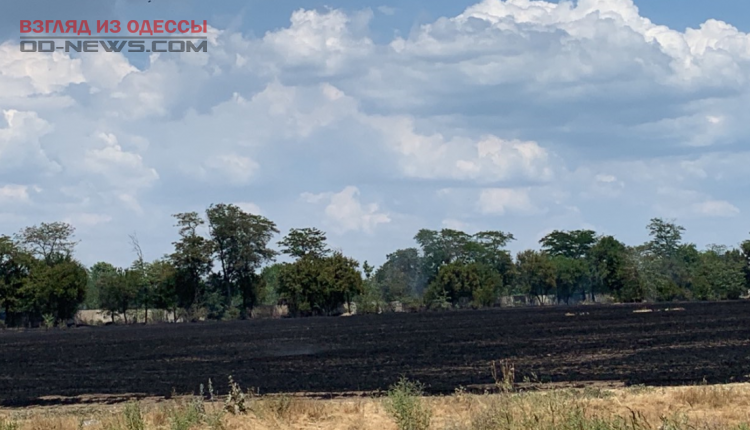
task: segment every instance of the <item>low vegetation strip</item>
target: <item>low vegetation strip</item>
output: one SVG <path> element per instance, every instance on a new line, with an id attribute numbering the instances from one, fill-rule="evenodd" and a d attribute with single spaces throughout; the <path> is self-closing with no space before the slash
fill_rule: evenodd
<path id="1" fill-rule="evenodd" d="M 327 393 L 384 391 L 402 376 L 425 382 L 424 390 L 430 394 L 447 394 L 457 387 L 492 384 L 491 361 L 496 361 L 499 374 L 506 359 L 515 365 L 514 383 L 530 378 L 549 383 L 596 381 L 659 385 L 745 382 L 750 372 L 750 302 L 682 303 L 683 312 L 632 313 L 642 305 L 585 306 L 568 308 L 550 307 L 403 314 L 359 315 L 348 318 L 322 318 L 238 321 L 138 326 L 120 326 L 56 329 L 46 331 L 0 332 L 0 404 L 21 405 L 52 403 L 43 396 L 76 396 L 141 394 L 152 397 L 194 393 L 199 384 L 209 378 L 224 384 L 230 374 L 244 387 L 254 387 L 262 393 Z M 677 307 L 673 304 L 650 306 L 655 310 Z"/>
<path id="2" fill-rule="evenodd" d="M 166 400 L 149 399 L 117 405 L 94 405 L 0 410 L 0 430 L 31 430 L 44 429 L 67 430 L 278 430 L 282 429 L 383 430 L 744 430 L 750 429 L 750 384 L 653 388 L 639 386 L 609 390 L 590 389 L 578 390 L 569 389 L 535 392 L 473 395 L 459 389 L 450 395 L 434 397 L 419 396 L 419 383 L 403 380 L 391 386 L 386 398 L 372 398 L 316 400 L 286 395 L 259 395 L 244 391 L 221 397 L 215 394 Z"/>

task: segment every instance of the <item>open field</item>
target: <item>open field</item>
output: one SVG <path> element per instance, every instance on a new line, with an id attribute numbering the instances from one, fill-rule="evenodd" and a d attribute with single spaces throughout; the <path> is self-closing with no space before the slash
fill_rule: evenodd
<path id="1" fill-rule="evenodd" d="M 750 383 L 717 386 L 665 387 L 657 388 L 638 387 L 598 390 L 578 390 L 572 389 L 504 395 L 473 395 L 464 393 L 420 399 L 424 408 L 430 411 L 429 429 L 442 430 L 748 430 L 750 419 Z M 137 404 L 53 406 L 18 409 L 0 409 L 0 429 L 4 423 L 14 430 L 134 430 L 170 430 L 179 429 L 242 430 L 319 429 L 342 430 L 398 430 L 395 421 L 385 408 L 384 399 L 358 398 L 324 400 L 284 396 L 265 396 L 249 399 L 245 414 L 233 415 L 224 411 L 223 403 L 184 398 L 172 400 L 144 399 Z M 134 415 L 142 417 L 142 421 L 132 419 Z"/>
<path id="2" fill-rule="evenodd" d="M 220 392 L 225 392 L 229 374 L 244 387 L 255 387 L 262 393 L 295 392 L 319 393 L 375 391 L 385 389 L 402 375 L 426 383 L 430 393 L 451 393 L 456 387 L 492 383 L 488 362 L 505 358 L 515 362 L 517 382 L 527 376 L 545 382 L 573 382 L 600 381 L 612 384 L 680 385 L 705 381 L 709 383 L 744 382 L 750 377 L 750 303 L 746 302 L 623 306 L 552 307 L 439 313 L 393 314 L 332 318 L 245 321 L 212 323 L 82 328 L 56 331 L 0 332 L 0 400 L 5 406 L 55 403 L 41 396 L 85 396 L 74 400 L 80 402 L 93 395 L 154 396 L 194 392 L 211 377 Z M 653 312 L 633 312 L 646 307 Z"/>

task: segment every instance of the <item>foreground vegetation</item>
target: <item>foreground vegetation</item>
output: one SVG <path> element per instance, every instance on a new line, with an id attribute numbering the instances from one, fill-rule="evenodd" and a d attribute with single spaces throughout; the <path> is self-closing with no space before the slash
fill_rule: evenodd
<path id="1" fill-rule="evenodd" d="M 388 311 L 390 303 L 398 301 L 413 309 L 495 306 L 502 295 L 521 294 L 539 301 L 596 301 L 597 296 L 608 295 L 620 302 L 688 300 L 729 300 L 741 298 L 750 288 L 750 241 L 743 241 L 737 249 L 713 245 L 704 250 L 682 241 L 683 227 L 655 217 L 647 227 L 651 240 L 639 246 L 628 246 L 612 236 L 602 236 L 591 230 L 555 231 L 540 240 L 541 250 L 526 250 L 513 257 L 506 247 L 516 238 L 510 233 L 497 230 L 469 234 L 455 230 L 420 230 L 415 237 L 418 247 L 398 250 L 388 255 L 385 263 L 379 269 L 329 249 L 325 233 L 315 228 L 293 229 L 272 248 L 271 243 L 279 231 L 272 220 L 246 212 L 232 204 L 210 205 L 204 216 L 195 212 L 174 214 L 179 233 L 172 253 L 154 261 L 145 261 L 136 235 L 130 236 L 136 258 L 131 266 L 123 269 L 101 261 L 88 269 L 75 259 L 74 226 L 59 222 L 29 227 L 12 236 L 0 236 L 0 325 L 19 326 L 53 325 L 69 319 L 81 308 L 106 310 L 112 315 L 126 315 L 128 310 L 144 309 L 143 322 L 148 322 L 148 309 L 155 308 L 186 320 L 199 318 L 222 319 L 248 318 L 249 310 L 258 305 L 284 303 L 295 316 L 338 314 L 353 300 L 361 313 Z M 274 263 L 279 254 L 285 254 L 294 262 Z"/>
<path id="2" fill-rule="evenodd" d="M 296 429 L 460 430 L 554 430 L 748 430 L 750 419 L 750 384 L 659 388 L 635 387 L 620 389 L 561 389 L 520 393 L 511 391 L 500 394 L 469 394 L 459 388 L 453 396 L 435 397 L 419 396 L 419 384 L 402 380 L 382 397 L 319 400 L 288 396 L 261 396 L 240 390 L 236 385 L 229 395 L 219 398 L 204 388 L 203 396 L 199 396 L 160 401 L 153 399 L 113 406 L 98 405 L 55 407 L 18 410 L 0 410 L 0 430 L 32 430 L 41 429 L 72 430 L 83 429 L 101 430 Z"/>

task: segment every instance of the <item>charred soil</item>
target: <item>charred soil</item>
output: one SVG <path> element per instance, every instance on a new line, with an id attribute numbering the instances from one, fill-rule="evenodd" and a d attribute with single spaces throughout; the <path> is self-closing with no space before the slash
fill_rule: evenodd
<path id="1" fill-rule="evenodd" d="M 168 396 L 171 392 L 192 393 L 211 378 L 220 392 L 225 392 L 229 374 L 243 387 L 254 387 L 262 393 L 351 393 L 383 390 L 402 376 L 424 382 L 429 393 L 448 393 L 460 386 L 492 383 L 489 364 L 493 360 L 511 360 L 515 365 L 517 382 L 529 378 L 557 384 L 595 381 L 614 384 L 679 385 L 702 382 L 715 383 L 740 382 L 750 380 L 750 302 L 702 303 L 525 308 L 433 313 L 368 315 L 339 318 L 288 319 L 140 326 L 119 326 L 42 331 L 0 331 L 0 403 L 11 407 L 64 401 L 45 396 L 77 397 L 77 401 L 94 396 Z"/>

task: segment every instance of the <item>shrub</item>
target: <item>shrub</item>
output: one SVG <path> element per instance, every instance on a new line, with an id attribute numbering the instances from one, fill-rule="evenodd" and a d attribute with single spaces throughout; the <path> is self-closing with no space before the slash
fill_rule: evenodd
<path id="1" fill-rule="evenodd" d="M 51 314 L 44 314 L 42 324 L 45 329 L 49 329 L 55 327 L 55 316 Z"/>
<path id="2" fill-rule="evenodd" d="M 235 415 L 247 413 L 248 409 L 246 402 L 246 398 L 245 394 L 237 383 L 233 379 L 231 375 L 229 377 L 229 393 L 226 398 L 224 408 L 228 412 Z"/>
<path id="3" fill-rule="evenodd" d="M 422 402 L 423 386 L 419 383 L 410 381 L 405 378 L 402 378 L 388 390 L 385 406 L 386 411 L 394 420 L 400 430 L 425 430 L 429 428 L 431 417 L 431 410 Z"/>
<path id="4" fill-rule="evenodd" d="M 491 373 L 496 386 L 501 392 L 512 392 L 515 387 L 515 368 L 513 363 L 504 360 L 499 362 L 493 361 L 491 363 Z M 500 371 L 498 373 L 498 366 Z"/>
<path id="5" fill-rule="evenodd" d="M 205 406 L 201 397 L 194 397 L 189 401 L 179 404 L 179 406 L 170 410 L 170 416 L 171 430 L 190 430 L 196 425 L 206 421 L 208 417 L 205 410 Z"/>
<path id="6" fill-rule="evenodd" d="M 0 430 L 19 430 L 20 426 L 14 421 L 8 421 L 4 419 L 0 418 Z"/>
<path id="7" fill-rule="evenodd" d="M 142 412 L 140 406 L 137 402 L 133 402 L 126 405 L 124 409 L 123 413 L 125 424 L 125 428 L 128 430 L 145 430 L 146 426 L 144 421 Z"/>
<path id="8" fill-rule="evenodd" d="M 240 309 L 236 307 L 230 307 L 224 311 L 222 318 L 223 321 L 230 321 L 237 320 L 240 318 L 241 314 Z"/>

